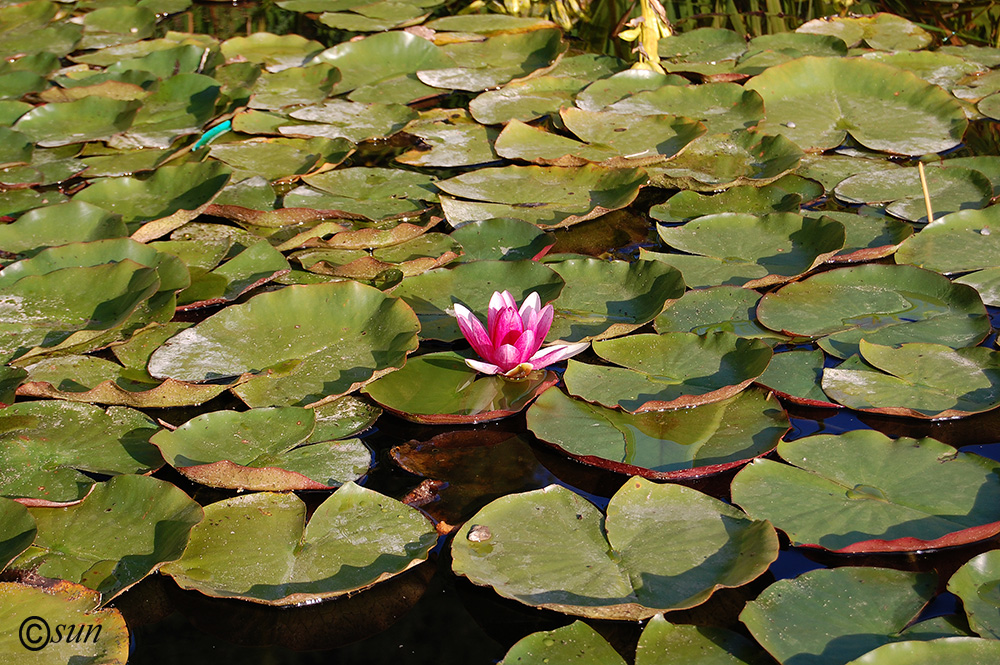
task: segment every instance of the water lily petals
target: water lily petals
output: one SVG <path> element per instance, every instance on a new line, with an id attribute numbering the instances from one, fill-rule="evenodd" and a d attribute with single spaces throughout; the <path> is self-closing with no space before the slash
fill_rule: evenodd
<path id="1" fill-rule="evenodd" d="M 523 302 L 518 312 L 522 319 L 524 328 L 527 329 L 533 327 L 528 323 L 537 317 L 537 312 L 541 309 L 541 303 L 537 292 L 532 292 Z"/>
<path id="2" fill-rule="evenodd" d="M 523 362 L 531 357 L 537 351 L 541 344 L 541 341 L 545 338 L 538 338 L 533 330 L 525 330 L 516 341 L 514 345 L 518 353 L 518 363 Z"/>
<path id="3" fill-rule="evenodd" d="M 454 307 L 458 324 L 463 335 L 472 346 L 478 355 L 485 357 L 489 357 L 492 353 L 493 348 L 489 337 L 482 325 L 472 312 L 459 303 L 455 303 Z"/>
<path id="4" fill-rule="evenodd" d="M 529 361 L 535 369 L 542 369 L 554 363 L 571 357 L 580 353 L 590 345 L 589 341 L 572 344 L 551 346 L 541 350 L 532 356 Z"/>
<path id="5" fill-rule="evenodd" d="M 521 359 L 520 352 L 517 347 L 512 344 L 505 343 L 498 346 L 494 353 L 493 359 L 502 371 L 506 371 L 514 367 L 520 363 Z"/>
<path id="6" fill-rule="evenodd" d="M 503 344 L 512 344 L 520 335 L 524 331 L 522 319 L 518 314 L 516 308 L 506 308 L 498 314 L 494 320 L 494 326 L 488 332 L 495 348 Z"/>
<path id="7" fill-rule="evenodd" d="M 496 365 L 470 359 L 466 359 L 465 362 L 471 368 L 488 375 L 494 375 L 500 373 L 500 368 Z"/>

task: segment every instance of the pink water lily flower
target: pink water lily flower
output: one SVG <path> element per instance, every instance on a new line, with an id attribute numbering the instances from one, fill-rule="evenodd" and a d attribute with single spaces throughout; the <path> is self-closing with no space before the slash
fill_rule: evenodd
<path id="1" fill-rule="evenodd" d="M 509 378 L 522 378 L 532 371 L 578 354 L 589 346 L 587 342 L 553 346 L 539 349 L 552 324 L 554 311 L 551 304 L 541 307 L 540 297 L 534 291 L 527 297 L 519 309 L 512 295 L 508 291 L 494 292 L 489 304 L 486 330 L 471 311 L 459 303 L 454 304 L 455 313 L 460 329 L 473 348 L 485 362 L 467 359 L 466 363 L 477 371 L 490 375 L 501 374 Z"/>

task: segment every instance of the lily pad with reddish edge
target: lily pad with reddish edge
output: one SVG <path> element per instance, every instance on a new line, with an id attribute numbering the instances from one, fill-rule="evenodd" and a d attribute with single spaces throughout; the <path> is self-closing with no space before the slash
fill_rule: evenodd
<path id="1" fill-rule="evenodd" d="M 606 516 L 582 497 L 559 485 L 496 499 L 481 510 L 460 528 L 452 542 L 452 569 L 479 585 L 491 586 L 498 594 L 528 605 L 591 618 L 637 620 L 668 610 L 694 607 L 706 601 L 719 588 L 741 586 L 763 574 L 778 554 L 777 534 L 768 522 L 750 520 L 738 509 L 692 489 L 674 484 L 659 484 L 633 477 L 610 500 Z"/>
<path id="2" fill-rule="evenodd" d="M 757 323 L 755 311 L 761 295 L 754 290 L 733 286 L 720 286 L 688 291 L 679 299 L 671 303 L 654 319 L 654 327 L 658 333 L 673 332 L 689 332 L 701 335 L 717 332 L 729 332 L 742 337 L 762 339 L 772 344 L 788 341 L 788 337 L 764 328 Z"/>
<path id="3" fill-rule="evenodd" d="M 757 315 L 760 323 L 771 329 L 795 336 L 821 338 L 818 343 L 823 350 L 836 357 L 845 358 L 859 352 L 858 345 L 862 339 L 879 344 L 897 344 L 909 342 L 932 342 L 957 347 L 971 346 L 981 342 L 991 329 L 984 305 L 975 290 L 967 286 L 953 283 L 941 274 L 911 266 L 869 264 L 823 272 L 765 295 L 758 304 Z"/>
<path id="4" fill-rule="evenodd" d="M 89 493 L 95 482 L 89 474 L 115 475 L 149 473 L 163 465 L 163 459 L 149 440 L 159 426 L 146 415 L 126 407 L 111 407 L 106 411 L 93 405 L 44 400 L 17 403 L 0 410 L 0 440 L 4 445 L 0 447 L 0 494 L 30 506 L 62 506 L 78 502 Z"/>
<path id="5" fill-rule="evenodd" d="M 821 384 L 824 370 L 825 356 L 822 350 L 794 349 L 774 354 L 766 370 L 756 381 L 760 385 L 774 391 L 781 397 L 795 404 L 814 407 L 829 408 L 841 408 L 823 390 Z"/>
<path id="6" fill-rule="evenodd" d="M 772 356 L 770 347 L 761 340 L 742 338 L 726 331 L 705 335 L 686 333 L 641 334 L 594 342 L 593 349 L 598 356 L 619 366 L 586 364 L 572 359 L 568 361 L 565 379 L 568 392 L 585 400 L 634 413 L 699 405 L 722 400 L 737 394 L 764 372 Z"/>
<path id="7" fill-rule="evenodd" d="M 760 390 L 751 389 L 721 401 L 689 408 L 631 414 L 568 397 L 561 390 L 549 390 L 537 399 L 527 413 L 527 426 L 537 437 L 582 463 L 630 475 L 636 475 L 655 480 L 672 480 L 704 477 L 739 466 L 774 449 L 789 427 L 788 418 L 777 399 Z"/>
<path id="8" fill-rule="evenodd" d="M 839 211 L 824 211 L 820 213 L 807 213 L 808 216 L 829 218 L 843 224 L 845 231 L 845 247 L 827 261 L 833 263 L 858 263 L 882 258 L 894 254 L 904 241 L 914 234 L 913 226 L 905 221 L 887 216 L 871 216 Z"/>
<path id="9" fill-rule="evenodd" d="M 187 543 L 190 529 L 204 517 L 201 507 L 173 484 L 146 476 L 120 475 L 98 484 L 82 502 L 59 509 L 38 507 L 30 509 L 39 528 L 34 543 L 11 566 L 17 569 L 28 569 L 42 576 L 73 581 L 100 592 L 105 604 L 156 570 L 163 563 L 179 558 Z"/>
<path id="10" fill-rule="evenodd" d="M 964 453 L 933 439 L 891 438 L 871 430 L 856 430 L 837 435 L 817 435 L 778 444 L 778 453 L 788 464 L 763 459 L 754 461 L 737 475 L 732 484 L 733 500 L 756 519 L 767 519 L 788 535 L 794 545 L 819 547 L 840 553 L 879 552 L 912 552 L 967 544 L 1000 534 L 1000 463 L 971 453 Z M 949 492 L 928 492 L 923 479 L 933 476 Z"/>
<path id="11" fill-rule="evenodd" d="M 313 409 L 295 407 L 256 408 L 245 412 L 217 411 L 199 415 L 176 429 L 157 433 L 151 440 L 160 450 L 168 464 L 193 481 L 209 486 L 241 490 L 274 491 L 330 489 L 365 476 L 371 463 L 371 453 L 359 439 L 323 440 L 315 437 L 316 415 Z"/>
<path id="12" fill-rule="evenodd" d="M 510 416 L 522 411 L 535 397 L 558 383 L 558 375 L 549 371 L 534 371 L 524 379 L 514 380 L 498 376 L 481 375 L 466 364 L 464 356 L 454 352 L 437 352 L 410 358 L 401 370 L 385 376 L 365 386 L 363 391 L 385 409 L 410 421 L 429 424 L 466 424 L 491 421 Z"/>
<path id="13" fill-rule="evenodd" d="M 1000 407 L 1000 352 L 983 347 L 952 348 L 944 345 L 924 343 L 906 343 L 897 347 L 876 345 L 863 340 L 860 344 L 860 356 L 854 356 L 835 368 L 825 368 L 821 385 L 825 393 L 838 403 L 853 409 L 923 419 L 958 418 Z"/>
<path id="14" fill-rule="evenodd" d="M 450 237 L 461 245 L 462 255 L 456 260 L 462 263 L 480 260 L 491 260 L 514 261 L 525 259 L 537 259 L 544 255 L 555 243 L 555 239 L 532 224 L 514 219 L 491 219 L 465 224 L 451 233 Z"/>
<path id="15" fill-rule="evenodd" d="M 431 522 L 417 510 L 379 493 L 348 482 L 323 502 L 306 521 L 306 504 L 293 494 L 262 492 L 242 495 L 205 506 L 205 519 L 192 530 L 188 546 L 181 558 L 164 566 L 160 571 L 171 576 L 184 589 L 194 589 L 213 597 L 236 598 L 269 605 L 288 606 L 351 594 L 410 569 L 425 559 L 438 539 Z"/>

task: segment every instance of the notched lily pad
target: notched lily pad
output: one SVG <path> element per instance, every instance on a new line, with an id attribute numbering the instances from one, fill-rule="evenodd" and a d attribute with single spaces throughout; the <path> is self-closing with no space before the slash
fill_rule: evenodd
<path id="1" fill-rule="evenodd" d="M 738 474 L 732 485 L 733 500 L 756 519 L 767 519 L 788 535 L 794 545 L 817 546 L 841 553 L 919 551 L 954 546 L 988 538 L 1000 532 L 1000 463 L 969 453 L 963 453 L 933 439 L 890 438 L 872 430 L 856 430 L 837 435 L 817 435 L 778 444 L 778 453 L 789 465 L 769 460 L 756 460 Z M 947 492 L 928 492 L 923 479 L 932 477 L 942 486 L 952 488 Z"/>
<path id="2" fill-rule="evenodd" d="M 948 582 L 948 590 L 957 595 L 962 601 L 962 605 L 971 627 L 980 635 L 995 640 L 1000 639 L 1000 551 L 994 550 L 974 556 L 956 572 Z"/>
<path id="3" fill-rule="evenodd" d="M 255 493 L 232 498 L 205 506 L 205 520 L 192 530 L 189 545 L 180 559 L 163 567 L 162 572 L 173 577 L 179 585 L 215 597 L 238 598 L 269 605 L 290 605 L 332 598 L 359 591 L 421 563 L 437 540 L 436 532 L 425 516 L 391 498 L 347 482 L 320 505 L 306 524 L 306 505 L 293 494 Z M 231 555 L 234 550 L 242 553 L 237 559 Z M 265 539 L 260 538 L 263 532 L 271 535 Z"/>
<path id="4" fill-rule="evenodd" d="M 692 489 L 672 484 L 658 485 L 641 478 L 632 478 L 611 498 L 606 516 L 577 494 L 555 484 L 540 490 L 502 497 L 483 508 L 457 532 L 452 543 L 453 570 L 480 585 L 491 585 L 497 593 L 525 604 L 585 617 L 638 620 L 669 609 L 691 608 L 705 601 L 717 588 L 739 586 L 761 575 L 777 555 L 777 536 L 768 522 L 752 522 L 740 511 Z"/>
<path id="5" fill-rule="evenodd" d="M 464 357 L 454 352 L 437 352 L 410 358 L 401 370 L 385 376 L 367 385 L 363 390 L 382 407 L 408 420 L 415 422 L 433 424 L 460 424 L 484 422 L 509 416 L 521 411 L 540 394 L 557 383 L 558 378 L 553 372 L 535 371 L 522 380 L 511 380 L 497 376 L 479 376 L 478 372 L 466 365 Z"/>
<path id="6" fill-rule="evenodd" d="M 741 338 L 724 331 L 707 335 L 687 333 L 642 334 L 595 342 L 593 351 L 603 359 L 622 366 L 592 365 L 569 359 L 565 376 L 566 386 L 571 394 L 592 402 L 634 413 L 700 405 L 728 398 L 743 390 L 766 369 L 772 355 L 770 347 L 760 340 Z"/>
<path id="7" fill-rule="evenodd" d="M 333 488 L 362 477 L 370 466 L 371 454 L 360 440 L 337 441 L 315 438 L 316 416 L 314 410 L 297 407 L 256 408 L 246 412 L 220 411 L 200 415 L 173 431 L 161 431 L 150 440 L 160 450 L 168 464 L 196 482 L 215 487 L 244 490 L 280 491 Z"/>
<path id="8" fill-rule="evenodd" d="M 568 397 L 561 390 L 549 390 L 537 399 L 527 413 L 527 426 L 536 436 L 583 463 L 621 473 L 659 480 L 703 477 L 739 466 L 750 459 L 771 452 L 790 425 L 787 416 L 776 399 L 759 390 L 749 390 L 722 401 L 690 408 L 648 412 L 633 415 Z"/>

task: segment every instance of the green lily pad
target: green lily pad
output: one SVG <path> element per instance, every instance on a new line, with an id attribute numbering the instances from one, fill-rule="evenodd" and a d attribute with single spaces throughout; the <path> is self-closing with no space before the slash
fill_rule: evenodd
<path id="1" fill-rule="evenodd" d="M 235 36 L 220 44 L 222 54 L 229 60 L 239 59 L 264 65 L 269 71 L 278 71 L 289 68 L 303 66 L 314 56 L 323 50 L 323 45 L 319 42 L 294 34 L 278 35 L 267 32 L 256 32 L 245 37 Z"/>
<path id="2" fill-rule="evenodd" d="M 846 179 L 838 184 L 834 190 L 838 199 L 850 203 L 884 204 L 887 213 L 908 221 L 926 224 L 928 220 L 920 180 L 916 168 L 902 168 L 881 173 L 876 177 L 869 173 L 862 173 Z M 927 185 L 935 215 L 945 215 L 962 210 L 983 208 L 989 203 L 993 190 L 990 181 L 980 172 L 960 167 L 941 167 L 927 170 Z"/>
<path id="3" fill-rule="evenodd" d="M 494 147 L 498 154 L 508 159 L 516 159 L 545 165 L 572 166 L 594 163 L 615 167 L 640 166 L 667 160 L 677 155 L 692 141 L 705 132 L 704 126 L 699 122 L 670 115 L 639 115 L 565 108 L 559 112 L 564 126 L 576 135 L 581 141 L 557 135 L 525 124 L 517 120 L 511 120 L 497 138 Z"/>
<path id="4" fill-rule="evenodd" d="M 990 207 L 983 210 L 972 210 L 957 212 L 939 218 L 903 243 L 895 254 L 895 262 L 911 264 L 946 274 L 1000 267 L 1000 208 Z"/>
<path id="5" fill-rule="evenodd" d="M 493 145 L 499 133 L 496 129 L 484 126 L 473 120 L 468 111 L 461 109 L 431 109 L 421 113 L 420 117 L 406 126 L 405 132 L 420 139 L 421 143 L 415 148 L 397 156 L 396 161 L 413 166 L 442 167 L 470 166 L 499 160 Z"/>
<path id="6" fill-rule="evenodd" d="M 34 541 L 36 533 L 36 522 L 25 506 L 10 499 L 0 497 L 0 534 L 4 535 L 0 543 L 0 571 L 4 570 L 8 564 L 28 548 Z"/>
<path id="7" fill-rule="evenodd" d="M 809 21 L 798 28 L 795 32 L 818 35 L 828 35 L 838 37 L 850 47 L 859 45 L 862 41 L 873 49 L 889 51 L 922 49 L 932 42 L 932 35 L 919 26 L 902 17 L 887 13 L 878 13 L 870 16 L 832 17 Z"/>
<path id="8" fill-rule="evenodd" d="M 952 447 L 931 439 L 891 438 L 872 430 L 857 430 L 838 435 L 817 435 L 778 444 L 778 454 L 790 464 L 757 459 L 738 474 L 732 485 L 733 500 L 756 519 L 767 519 L 788 535 L 793 544 L 818 546 L 841 553 L 911 551 L 961 545 L 991 537 L 1000 531 L 1000 484 L 994 479 L 1000 463 L 969 453 L 956 452 Z M 950 492 L 928 492 L 921 479 L 930 477 L 950 488 Z"/>
<path id="9" fill-rule="evenodd" d="M 844 663 L 887 643 L 909 639 L 903 630 L 920 612 L 934 593 L 937 577 L 932 573 L 918 573 L 880 568 L 840 567 L 842 568 L 812 570 L 794 579 L 781 580 L 771 585 L 742 611 L 740 618 L 757 641 L 781 663 L 791 665 L 821 662 Z"/>
<path id="10" fill-rule="evenodd" d="M 32 513 L 38 526 L 38 532 L 33 545 L 12 564 L 14 568 L 28 568 L 46 577 L 64 579 L 79 583 L 101 593 L 103 602 L 107 602 L 155 571 L 162 564 L 180 557 L 187 543 L 190 529 L 203 518 L 202 508 L 179 489 L 166 481 L 138 475 L 120 475 L 98 485 L 82 502 L 61 509 L 33 508 Z"/>
<path id="11" fill-rule="evenodd" d="M 48 246 L 67 244 L 73 242 L 82 242 L 127 236 L 127 230 L 120 217 L 82 201 L 71 201 L 29 211 L 10 224 L 0 225 L 0 244 L 6 251 L 29 255 L 35 254 Z M 66 224 L 66 218 L 73 218 L 74 224 Z"/>
<path id="12" fill-rule="evenodd" d="M 747 82 L 745 87 L 756 91 L 763 97 L 768 116 L 761 126 L 762 131 L 782 134 L 806 150 L 821 150 L 839 147 L 848 134 L 869 149 L 905 155 L 920 155 L 948 150 L 959 144 L 968 124 L 960 104 L 948 93 L 904 71 L 880 63 L 844 58 L 821 58 L 808 56 L 769 69 Z M 884 120 L 890 116 L 894 119 L 890 126 Z"/>
<path id="13" fill-rule="evenodd" d="M 969 75 L 978 73 L 988 68 L 953 54 L 944 53 L 940 51 L 899 51 L 891 52 L 878 51 L 862 54 L 863 59 L 885 63 L 913 73 L 928 82 L 948 90 L 956 86 L 960 80 Z"/>
<path id="14" fill-rule="evenodd" d="M 717 28 L 698 28 L 662 38 L 659 42 L 658 47 L 659 55 L 672 61 L 683 62 L 708 62 L 734 59 L 747 50 L 746 41 L 736 31 Z"/>
<path id="15" fill-rule="evenodd" d="M 476 92 L 496 88 L 515 78 L 522 78 L 535 71 L 548 66 L 568 48 L 561 37 L 561 32 L 554 27 L 550 29 L 538 29 L 522 32 L 501 33 L 482 40 L 459 41 L 442 46 L 442 51 L 457 63 L 459 67 L 418 72 L 417 76 L 423 83 L 438 88 Z"/>
<path id="16" fill-rule="evenodd" d="M 234 300 L 251 290 L 289 271 L 290 267 L 286 259 L 265 240 L 260 240 L 218 267 L 193 279 L 191 285 L 178 295 L 178 305 L 183 309 L 218 304 Z"/>
<path id="17" fill-rule="evenodd" d="M 514 219 L 491 219 L 465 224 L 451 233 L 450 237 L 461 245 L 463 254 L 457 261 L 468 262 L 483 260 L 514 261 L 539 258 L 553 246 L 555 240 L 532 224 Z"/>
<path id="18" fill-rule="evenodd" d="M 278 130 L 282 135 L 309 136 L 329 138 L 342 138 L 357 143 L 371 139 L 386 138 L 396 133 L 417 117 L 417 113 L 408 107 L 397 104 L 365 104 L 337 99 L 323 101 L 322 105 L 308 106 L 294 110 L 288 115 L 292 119 L 306 122 L 310 124 L 291 122 L 279 125 Z"/>
<path id="19" fill-rule="evenodd" d="M 546 339 L 572 342 L 621 336 L 646 324 L 662 311 L 664 304 L 683 296 L 684 284 L 679 272 L 659 262 L 638 260 L 634 262 L 614 261 L 609 262 L 596 259 L 574 259 L 550 264 L 551 268 L 565 281 L 565 286 L 553 304 L 555 308 L 553 322 Z"/>
<path id="20" fill-rule="evenodd" d="M 121 215 L 126 224 L 134 226 L 142 223 L 160 222 L 148 228 L 149 232 L 165 229 L 156 235 L 142 240 L 154 239 L 177 228 L 198 215 L 202 207 L 209 204 L 230 178 L 229 168 L 219 162 L 211 161 L 203 163 L 192 163 L 175 166 L 161 166 L 147 177 L 138 177 L 97 178 L 86 188 L 74 196 L 74 201 L 82 201 Z"/>
<path id="21" fill-rule="evenodd" d="M 155 422 L 140 412 L 122 407 L 112 407 L 105 411 L 92 405 L 50 401 L 29 401 L 8 406 L 0 412 L 0 427 L 5 444 L 1 449 L 0 495 L 18 499 L 23 504 L 46 506 L 71 504 L 79 501 L 88 494 L 95 482 L 87 473 L 110 475 L 134 473 L 147 473 L 161 466 L 163 461 L 158 452 L 147 440 L 158 428 Z"/>
<path id="22" fill-rule="evenodd" d="M 658 480 L 702 477 L 733 468 L 772 450 L 789 427 L 787 416 L 776 399 L 759 390 L 748 390 L 728 399 L 691 408 L 648 412 L 633 415 L 568 397 L 561 390 L 549 390 L 540 396 L 527 412 L 527 427 L 540 439 L 549 443 L 578 461 L 617 472 Z"/>
<path id="23" fill-rule="evenodd" d="M 1000 307 L 1000 268 L 992 268 L 971 273 L 963 276 L 955 280 L 956 283 L 968 285 L 976 289 L 985 304 L 994 307 Z"/>
<path id="24" fill-rule="evenodd" d="M 16 389 L 22 384 L 27 375 L 27 371 L 21 368 L 7 365 L 0 365 L 0 408 L 4 408 L 14 402 Z"/>
<path id="25" fill-rule="evenodd" d="M 606 517 L 585 499 L 560 486 L 500 497 L 482 509 L 457 532 L 452 543 L 453 570 L 478 584 L 492 586 L 499 594 L 526 604 L 580 616 L 634 620 L 649 617 L 664 610 L 688 608 L 704 602 L 718 588 L 740 586 L 761 575 L 777 554 L 777 537 L 769 523 L 751 521 L 734 508 L 694 490 L 674 484 L 658 485 L 640 478 L 632 478 L 610 500 Z"/>
<path id="26" fill-rule="evenodd" d="M 903 242 L 914 234 L 913 226 L 901 220 L 887 216 L 873 216 L 837 211 L 823 211 L 820 215 L 842 223 L 845 229 L 845 247 L 833 257 L 829 261 L 840 263 L 854 263 L 882 258 L 893 254 Z"/>
<path id="27" fill-rule="evenodd" d="M 428 22 L 426 26 L 436 31 L 446 31 L 488 34 L 499 32 L 512 32 L 532 30 L 552 27 L 553 23 L 538 18 L 515 16 L 490 13 L 492 14 L 460 14 L 438 18 Z M 422 0 L 427 4 L 431 0 Z"/>
<path id="28" fill-rule="evenodd" d="M 896 348 L 871 343 L 863 339 L 860 343 L 860 354 L 875 370 L 854 358 L 837 367 L 824 370 L 822 385 L 824 392 L 837 402 L 849 408 L 917 418 L 954 418 L 990 410 L 1000 406 L 1000 352 L 981 347 L 953 348 L 939 344 L 921 343 L 905 343 Z"/>
<path id="29" fill-rule="evenodd" d="M 383 495 L 348 482 L 320 504 L 306 524 L 306 505 L 293 494 L 255 493 L 232 498 L 205 506 L 205 519 L 192 530 L 189 545 L 180 559 L 161 568 L 183 588 L 197 590 L 209 596 L 235 598 L 271 605 L 291 605 L 351 594 L 402 572 L 423 561 L 438 538 L 432 524 L 418 511 Z M 262 533 L 271 534 L 266 540 L 261 538 Z"/>
<path id="30" fill-rule="evenodd" d="M 861 657 L 851 661 L 848 665 L 901 665 L 905 663 L 920 663 L 924 665 L 946 665 L 957 662 L 986 664 L 997 660 L 1000 656 L 1000 641 L 970 637 L 945 637 L 926 641 L 911 641 L 897 642 L 880 646 Z"/>
<path id="31" fill-rule="evenodd" d="M 371 463 L 371 454 L 359 439 L 342 441 L 322 440 L 315 437 L 316 416 L 313 410 L 296 407 L 257 408 L 244 412 L 218 411 L 200 415 L 173 431 L 161 431 L 150 440 L 160 450 L 168 464 L 190 479 L 209 486 L 243 490 L 281 491 L 313 489 L 329 489 L 360 478 L 366 473 Z"/>
<path id="32" fill-rule="evenodd" d="M 591 365 L 569 359 L 565 378 L 567 389 L 572 395 L 613 408 L 618 408 L 634 413 L 706 404 L 731 397 L 745 388 L 764 371 L 771 357 L 771 348 L 761 340 L 741 338 L 725 331 L 704 336 L 687 333 L 642 334 L 595 342 L 592 349 L 599 357 L 624 367 Z"/>
<path id="33" fill-rule="evenodd" d="M 58 580 L 48 584 L 35 586 L 17 582 L 0 582 L 0 602 L 4 610 L 0 613 L 0 652 L 18 655 L 18 662 L 27 665 L 46 665 L 85 661 L 94 665 L 125 665 L 129 655 L 129 634 L 125 620 L 120 611 L 114 608 L 99 609 L 101 595 L 84 586 L 63 580 Z M 80 630 L 67 634 L 70 627 Z"/>
<path id="34" fill-rule="evenodd" d="M 298 188 L 285 195 L 284 202 L 285 207 L 309 207 L 339 210 L 364 216 L 370 219 L 378 220 L 418 213 L 424 210 L 437 199 L 436 184 L 432 176 L 395 169 L 368 167 L 352 167 L 305 177 L 304 181 L 314 189 Z"/>
<path id="35" fill-rule="evenodd" d="M 120 6 L 99 8 L 89 12 L 83 17 L 84 33 L 78 48 L 93 49 L 135 42 L 153 35 L 157 17 L 153 12 L 143 7 Z"/>
<path id="36" fill-rule="evenodd" d="M 554 630 L 535 632 L 520 640 L 508 651 L 500 665 L 540 665 L 552 662 L 571 662 L 585 657 L 587 665 L 626 665 L 625 661 L 617 652 L 600 634 L 583 622 L 578 620 L 571 624 Z"/>
<path id="37" fill-rule="evenodd" d="M 255 140 L 233 143 L 215 143 L 209 148 L 211 156 L 237 169 L 271 180 L 306 174 L 327 163 L 338 164 L 348 157 L 354 150 L 354 145 L 344 139 L 303 139 L 276 138 L 267 140 Z"/>
<path id="38" fill-rule="evenodd" d="M 752 290 L 733 286 L 721 286 L 688 291 L 681 298 L 670 304 L 654 321 L 654 327 L 658 333 L 671 332 L 689 332 L 701 335 L 717 332 L 728 332 L 743 337 L 786 341 L 787 337 L 764 328 L 757 323 L 755 313 L 760 294 Z"/>
<path id="39" fill-rule="evenodd" d="M 678 660 L 688 665 L 763 665 L 768 659 L 759 646 L 741 635 L 725 629 L 707 626 L 674 624 L 666 620 L 663 615 L 656 615 L 649 622 L 640 636 L 636 652 L 636 665 L 660 665 Z"/>
<path id="40" fill-rule="evenodd" d="M 836 357 L 845 358 L 858 353 L 858 343 L 863 339 L 876 344 L 895 344 L 924 341 L 946 344 L 955 348 L 979 343 L 991 329 L 978 294 L 963 285 L 956 285 L 940 274 L 915 267 L 873 264 L 828 271 L 763 296 L 757 311 L 760 323 L 774 330 L 801 337 L 823 337 L 818 341 L 824 351 Z"/>
<path id="41" fill-rule="evenodd" d="M 841 224 L 831 219 L 821 221 L 791 213 L 775 213 L 759 216 L 736 213 L 720 213 L 701 217 L 682 226 L 657 228 L 660 237 L 675 249 L 713 259 L 717 266 L 696 282 L 685 278 L 692 286 L 715 275 L 714 284 L 730 284 L 754 288 L 785 282 L 814 268 L 832 256 L 844 247 L 844 230 Z M 671 263 L 674 256 L 659 254 L 657 260 Z"/>
<path id="42" fill-rule="evenodd" d="M 640 92 L 656 90 L 663 86 L 687 86 L 688 80 L 678 75 L 665 75 L 649 70 L 627 69 L 609 77 L 595 81 L 575 96 L 575 105 L 583 110 L 597 111 L 605 109 L 614 103 L 629 99 Z M 685 113 L 676 113 L 680 115 L 690 115 Z"/>
<path id="43" fill-rule="evenodd" d="M 1000 639 L 1000 550 L 994 550 L 976 555 L 957 570 L 948 583 L 948 590 L 957 595 L 961 599 L 963 608 L 971 626 L 979 635 L 995 640 Z"/>
<path id="44" fill-rule="evenodd" d="M 129 128 L 140 107 L 138 102 L 107 99 L 96 96 L 89 96 L 79 100 L 61 103 L 52 103 L 39 106 L 21 116 L 13 127 L 43 147 L 58 146 L 108 138 Z"/>
<path id="45" fill-rule="evenodd" d="M 203 125 L 214 116 L 216 101 L 220 92 L 220 85 L 215 79 L 201 74 L 187 73 L 173 76 L 161 82 L 158 89 L 143 100 L 143 105 L 136 115 L 132 124 L 124 135 L 112 139 L 109 144 L 115 147 L 132 148 L 169 148 L 177 137 L 200 133 Z"/>
<path id="46" fill-rule="evenodd" d="M 703 216 L 725 212 L 747 214 L 760 216 L 772 213 L 798 213 L 803 200 L 802 191 L 792 191 L 776 183 L 759 187 L 745 185 L 733 187 L 717 194 L 709 195 L 690 190 L 678 192 L 665 202 L 652 207 L 649 212 L 650 216 L 657 221 L 668 223 L 677 223 L 684 222 Z M 797 179 L 793 174 L 783 178 Z"/>
<path id="47" fill-rule="evenodd" d="M 453 313 L 453 304 L 459 301 L 474 311 L 484 311 L 494 291 L 509 290 L 517 302 L 522 302 L 533 291 L 538 293 L 543 304 L 554 300 L 564 284 L 563 280 L 549 268 L 534 261 L 478 261 L 430 271 L 405 280 L 393 291 L 393 295 L 403 300 L 416 312 L 421 324 L 420 339 L 433 339 L 450 342 L 463 338 Z"/>
<path id="48" fill-rule="evenodd" d="M 708 134 L 689 145 L 685 152 L 669 162 L 648 167 L 650 182 L 658 187 L 688 189 L 699 191 L 714 191 L 738 185 L 761 186 L 775 181 L 795 169 L 804 154 L 800 148 L 783 136 L 771 136 L 749 131 L 739 131 L 731 133 Z"/>
<path id="49" fill-rule="evenodd" d="M 325 398 L 345 394 L 365 384 L 377 374 L 402 365 L 406 354 L 416 348 L 417 318 L 403 302 L 354 281 L 283 288 L 275 292 L 261 294 L 240 305 L 230 306 L 170 339 L 150 356 L 149 371 L 154 377 L 196 382 L 235 378 L 247 372 L 256 375 L 234 391 L 252 406 L 309 404 Z M 242 331 L 238 339 L 231 336 L 234 329 Z"/>
<path id="50" fill-rule="evenodd" d="M 325 50 L 316 56 L 315 60 L 336 66 L 343 76 L 334 89 L 334 94 L 350 93 L 347 98 L 359 102 L 407 103 L 421 97 L 436 94 L 438 90 L 422 83 L 415 77 L 418 71 L 454 67 L 455 63 L 442 49 L 426 39 L 401 31 L 393 31 L 373 35 L 357 41 L 344 42 Z"/>
<path id="51" fill-rule="evenodd" d="M 466 222 L 503 217 L 521 219 L 545 228 L 565 227 L 624 207 L 632 202 L 648 178 L 643 169 L 610 169 L 594 165 L 569 168 L 512 165 L 506 167 L 482 169 L 437 182 L 436 187 L 452 196 L 441 196 L 442 207 L 450 223 L 457 227 Z"/>
<path id="52" fill-rule="evenodd" d="M 421 8 L 405 2 L 382 1 L 359 6 L 355 8 L 359 12 L 325 12 L 320 15 L 319 20 L 321 24 L 340 30 L 355 32 L 381 32 L 418 24 L 430 14 Z M 360 12 L 371 15 L 364 15 Z"/>
<path id="53" fill-rule="evenodd" d="M 682 85 L 664 85 L 654 90 L 640 91 L 608 106 L 607 110 L 622 113 L 647 115 L 652 114 L 668 114 L 687 117 L 702 121 L 711 135 L 754 128 L 764 117 L 764 105 L 759 94 L 734 83 L 707 83 L 699 86 Z"/>
<path id="54" fill-rule="evenodd" d="M 485 125 L 502 124 L 514 120 L 526 122 L 557 112 L 561 107 L 570 105 L 575 94 L 591 83 L 589 79 L 553 76 L 538 76 L 510 82 L 498 90 L 489 90 L 481 94 L 469 103 L 469 111 L 475 120 Z"/>
<path id="55" fill-rule="evenodd" d="M 522 411 L 530 402 L 557 382 L 557 377 L 553 372 L 537 371 L 522 380 L 511 380 L 497 376 L 480 376 L 478 372 L 466 365 L 464 356 L 449 351 L 432 353 L 410 358 L 401 370 L 385 376 L 365 386 L 363 391 L 384 408 L 410 421 L 433 424 L 459 424 L 483 422 L 506 417 Z M 426 388 L 431 385 L 436 386 L 432 391 Z"/>
<path id="56" fill-rule="evenodd" d="M 757 380 L 758 384 L 776 392 L 785 399 L 797 404 L 827 408 L 836 408 L 840 405 L 833 403 L 823 390 L 821 385 L 825 362 L 825 355 L 821 349 L 809 350 L 789 350 L 774 354 L 766 370 Z"/>
<path id="57" fill-rule="evenodd" d="M 274 72 L 265 72 L 255 81 L 251 90 L 252 95 L 249 105 L 257 109 L 277 109 L 298 104 L 314 104 L 322 102 L 329 94 L 340 79 L 341 72 L 335 67 L 325 62 L 315 62 L 306 66 L 289 68 Z"/>

